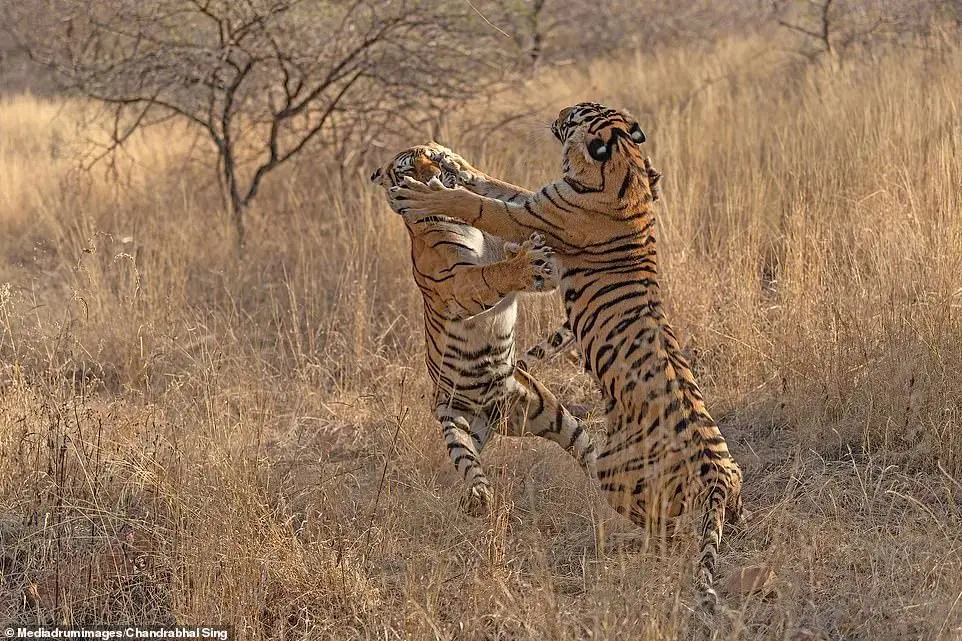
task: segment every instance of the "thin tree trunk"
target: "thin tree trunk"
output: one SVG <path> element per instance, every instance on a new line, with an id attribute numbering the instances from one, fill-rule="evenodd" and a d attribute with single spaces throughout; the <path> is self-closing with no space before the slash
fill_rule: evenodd
<path id="1" fill-rule="evenodd" d="M 232 225 L 234 229 L 236 245 L 237 250 L 239 255 L 243 255 L 246 248 L 246 231 L 244 221 L 244 215 L 246 207 L 241 203 L 230 199 L 230 217 Z"/>
<path id="2" fill-rule="evenodd" d="M 246 235 L 244 215 L 247 204 L 242 197 L 237 182 L 236 167 L 232 149 L 225 145 L 219 146 L 220 179 L 225 208 L 229 216 L 235 237 L 236 247 L 238 255 L 242 255 L 246 247 Z"/>

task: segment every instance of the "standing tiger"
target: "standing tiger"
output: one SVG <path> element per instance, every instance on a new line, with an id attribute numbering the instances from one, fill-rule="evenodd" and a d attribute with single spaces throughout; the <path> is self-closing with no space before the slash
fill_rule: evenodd
<path id="1" fill-rule="evenodd" d="M 441 212 L 508 239 L 520 239 L 537 230 L 556 251 L 568 323 L 580 345 L 587 369 L 595 376 L 607 405 L 608 441 L 598 455 L 597 468 L 602 490 L 611 506 L 642 527 L 660 530 L 668 520 L 696 509 L 701 516 L 697 590 L 701 607 L 714 612 L 718 598 L 713 586 L 719 546 L 726 514 L 734 521 L 741 512 L 741 471 L 729 452 L 724 437 L 710 415 L 665 315 L 657 274 L 653 188 L 660 177 L 639 150 L 646 135 L 628 114 L 594 103 L 581 103 L 562 110 L 550 129 L 563 146 L 562 178 L 521 201 L 509 203 L 483 197 L 484 176 L 473 176 L 471 167 L 461 167 L 458 178 L 472 190 L 406 182 L 393 190 L 395 208 L 408 215 L 423 216 Z M 446 166 L 459 167 L 458 158 L 443 161 Z"/>
<path id="2" fill-rule="evenodd" d="M 458 220 L 441 215 L 403 217 L 411 239 L 412 272 L 423 298 L 427 368 L 435 389 L 435 407 L 449 455 L 467 485 L 460 507 L 473 516 L 485 511 L 491 502 L 490 485 L 479 462 L 479 454 L 495 429 L 511 436 L 536 435 L 556 442 L 572 454 L 594 476 L 595 448 L 586 430 L 545 387 L 522 368 L 516 368 L 514 332 L 517 314 L 516 292 L 557 288 L 550 261 L 551 250 L 544 247 L 537 233 L 519 245 L 494 238 Z M 442 169 L 436 161 L 442 157 L 464 162 L 448 149 L 436 144 L 412 147 L 397 154 L 385 167 L 374 171 L 371 181 L 389 189 L 406 177 L 425 182 L 456 184 L 456 174 Z M 564 327 L 552 334 L 548 349 L 538 346 L 525 356 L 528 363 L 548 357 L 574 340 Z M 493 185 L 485 193 L 495 198 L 524 199 L 531 193 L 522 191 L 506 192 Z"/>

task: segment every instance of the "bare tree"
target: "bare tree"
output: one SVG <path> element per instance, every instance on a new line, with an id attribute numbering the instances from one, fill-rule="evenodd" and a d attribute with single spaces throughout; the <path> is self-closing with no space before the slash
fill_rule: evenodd
<path id="1" fill-rule="evenodd" d="M 918 36 L 928 33 L 941 14 L 950 17 L 954 14 L 953 5 L 959 6 L 958 0 L 887 0 L 883 2 L 863 2 L 859 0 L 771 0 L 771 9 L 775 22 L 800 38 L 799 50 L 808 57 L 813 59 L 823 56 L 839 58 L 853 48 L 905 41 L 915 42 Z"/>
<path id="2" fill-rule="evenodd" d="M 544 63 L 548 64 L 600 56 L 633 48 L 648 49 L 676 42 L 712 42 L 722 34 L 748 30 L 759 24 L 757 0 L 731 0 L 723 4 L 710 0 L 678 0 L 668 3 L 651 0 L 484 0 L 472 4 L 497 29 L 510 38 L 514 48 L 524 56 L 532 69 Z"/>
<path id="3" fill-rule="evenodd" d="M 835 53 L 832 44 L 833 27 L 832 23 L 834 16 L 832 10 L 833 0 L 806 0 L 800 3 L 789 0 L 773 0 L 772 7 L 778 24 L 818 43 L 821 52 L 831 56 Z"/>
<path id="4" fill-rule="evenodd" d="M 9 4 L 2 15 L 11 33 L 32 58 L 54 70 L 62 87 L 109 105 L 113 123 L 110 153 L 124 144 L 135 131 L 172 119 L 190 122 L 216 149 L 218 179 L 240 248 L 245 244 L 244 213 L 257 194 L 266 176 L 315 142 L 322 141 L 348 151 L 341 161 L 359 160 L 357 151 L 387 126 L 417 125 L 491 84 L 503 68 L 491 59 L 499 49 L 487 45 L 488 34 L 478 28 L 476 18 L 460 2 L 438 5 L 427 0 L 355 0 L 351 2 L 289 0 L 46 0 L 40 3 Z"/>

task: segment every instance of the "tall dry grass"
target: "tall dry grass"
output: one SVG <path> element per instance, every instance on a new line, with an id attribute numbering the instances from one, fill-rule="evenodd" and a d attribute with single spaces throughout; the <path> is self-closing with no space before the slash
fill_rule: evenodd
<path id="1" fill-rule="evenodd" d="M 696 354 L 700 383 L 746 474 L 745 495 L 754 520 L 726 539 L 721 572 L 762 561 L 777 569 L 776 591 L 767 598 L 728 595 L 733 613 L 711 634 L 691 614 L 690 547 L 650 553 L 617 543 L 632 532 L 599 502 L 573 462 L 555 447 L 528 439 L 495 441 L 483 459 L 499 493 L 496 509 L 486 519 L 470 519 L 455 508 L 460 488 L 427 405 L 419 299 L 409 276 L 407 234 L 363 175 L 341 177 L 323 157 L 307 158 L 270 180 L 250 217 L 251 249 L 238 261 L 202 146 L 183 129 L 147 132 L 112 171 L 77 172 L 79 106 L 14 97 L 0 105 L 0 620 L 26 622 L 232 623 L 243 638 L 660 639 L 959 639 L 962 634 L 962 138 L 959 122 L 962 64 L 959 52 L 900 51 L 831 68 L 800 67 L 759 40 L 726 43 L 710 54 L 678 50 L 545 72 L 502 105 L 503 115 L 534 112 L 497 130 L 451 126 L 444 140 L 494 174 L 534 187 L 557 176 L 558 149 L 543 125 L 564 105 L 588 97 L 628 108 L 644 123 L 655 164 L 665 172 L 660 243 L 670 316 Z M 563 359 L 536 371 L 566 401 L 598 405 L 591 382 Z M 543 297 L 526 301 L 521 324 L 524 344 L 559 321 L 558 301 Z"/>

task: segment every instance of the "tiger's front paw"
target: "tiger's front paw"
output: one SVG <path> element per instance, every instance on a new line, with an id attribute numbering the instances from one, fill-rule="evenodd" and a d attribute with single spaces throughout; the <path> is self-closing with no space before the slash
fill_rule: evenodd
<path id="1" fill-rule="evenodd" d="M 512 242 L 505 243 L 504 247 L 508 260 L 514 266 L 517 279 L 515 291 L 540 292 L 552 290 L 557 287 L 556 273 L 553 258 L 554 253 L 553 249 L 547 246 L 542 235 L 536 232 L 526 241 L 520 245 Z"/>
<path id="2" fill-rule="evenodd" d="M 449 215 L 451 209 L 457 207 L 459 200 L 459 192 L 470 193 L 462 189 L 451 189 L 446 187 L 438 180 L 431 180 L 428 184 L 422 183 L 406 175 L 401 183 L 389 189 L 389 197 L 392 208 L 398 213 L 406 215 Z"/>
<path id="3" fill-rule="evenodd" d="M 475 186 L 481 181 L 482 175 L 480 171 L 475 168 L 462 157 L 448 148 L 437 144 L 433 142 L 434 152 L 431 159 L 439 165 L 443 170 L 456 176 L 458 184 L 468 187 Z"/>
<path id="4" fill-rule="evenodd" d="M 652 202 L 656 202 L 660 199 L 661 193 L 659 183 L 663 175 L 660 171 L 653 167 L 651 160 L 651 158 L 646 156 L 644 160 L 644 165 L 649 183 L 649 188 L 652 198 Z"/>

